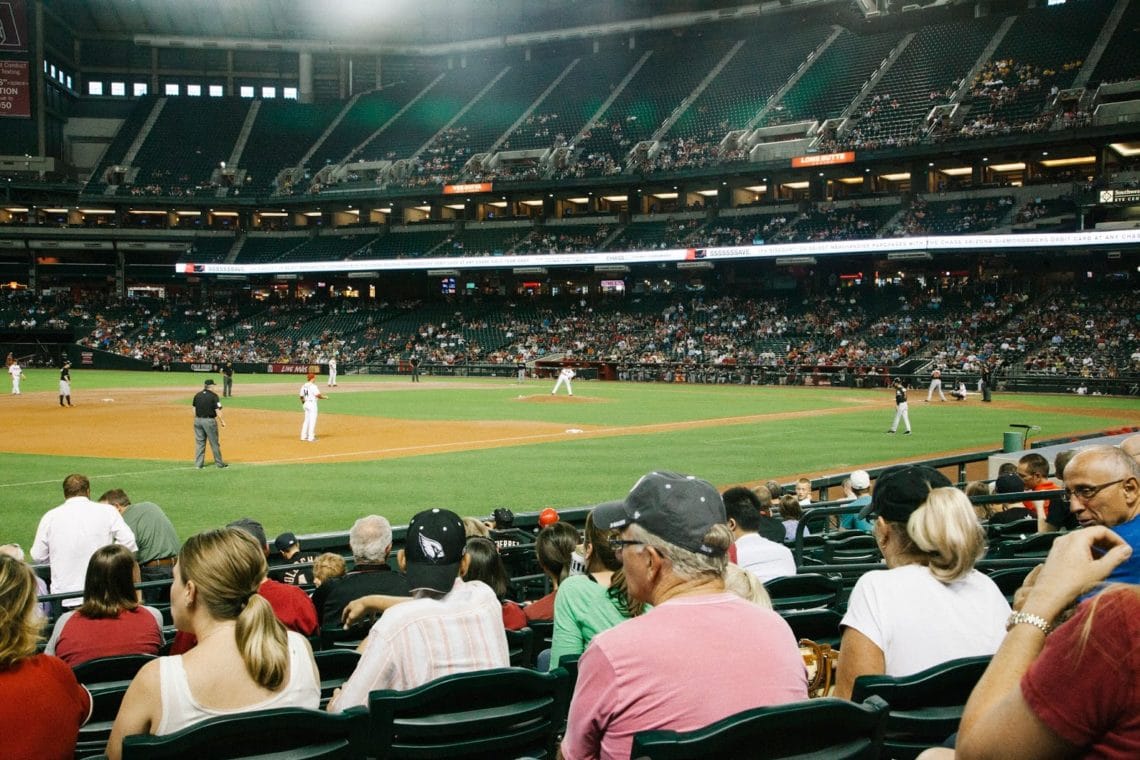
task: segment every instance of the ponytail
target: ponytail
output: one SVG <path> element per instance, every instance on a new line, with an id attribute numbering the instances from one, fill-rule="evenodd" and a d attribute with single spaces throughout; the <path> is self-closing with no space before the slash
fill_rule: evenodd
<path id="1" fill-rule="evenodd" d="M 255 592 L 249 598 L 237 618 L 235 629 L 236 642 L 250 677 L 264 688 L 275 692 L 283 683 L 288 670 L 289 656 L 286 630 L 276 617 L 268 601 Z"/>

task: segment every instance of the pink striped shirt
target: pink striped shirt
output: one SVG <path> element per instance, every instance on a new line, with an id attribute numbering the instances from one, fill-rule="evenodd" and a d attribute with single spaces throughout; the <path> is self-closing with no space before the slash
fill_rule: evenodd
<path id="1" fill-rule="evenodd" d="M 440 599 L 420 598 L 394 606 L 385 612 L 370 630 L 360 662 L 330 709 L 338 712 L 353 706 L 366 706 L 369 692 L 378 689 L 407 690 L 449 674 L 510 666 L 500 604 L 493 591 L 480 581 L 465 582 L 457 578 L 451 591 Z"/>

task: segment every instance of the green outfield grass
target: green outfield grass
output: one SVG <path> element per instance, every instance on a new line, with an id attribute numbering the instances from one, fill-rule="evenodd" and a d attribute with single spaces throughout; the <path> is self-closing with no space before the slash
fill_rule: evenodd
<path id="1" fill-rule="evenodd" d="M 222 446 L 233 465 L 227 470 L 195 471 L 189 464 L 147 459 L 146 441 L 139 441 L 139 459 L 53 457 L 0 453 L 0 496 L 6 517 L 0 539 L 29 546 L 41 513 L 62 501 L 60 483 L 66 474 L 79 471 L 91 477 L 94 497 L 108 488 L 123 487 L 135 501 L 152 500 L 163 506 L 183 536 L 246 515 L 261 519 L 270 535 L 289 529 L 299 533 L 346 530 L 355 518 L 374 511 L 401 525 L 419 509 L 443 505 L 464 514 L 483 515 L 500 505 L 522 511 L 586 505 L 621 496 L 645 471 L 664 468 L 697 474 L 720 486 L 777 478 L 785 482 L 805 473 L 830 474 L 966 449 L 998 448 L 1011 422 L 1039 425 L 1039 439 L 1140 423 L 1140 403 L 1132 399 L 1066 396 L 999 395 L 994 406 L 978 402 L 923 404 L 924 391 L 911 392 L 914 436 L 884 435 L 893 414 L 888 390 L 870 390 L 575 382 L 576 403 L 535 403 L 524 398 L 548 393 L 552 383 L 534 380 L 521 387 L 509 379 L 429 379 L 409 388 L 405 378 L 342 377 L 342 385 L 321 406 L 321 426 L 337 424 L 336 415 L 379 416 L 410 420 L 532 420 L 564 424 L 567 429 L 600 426 L 620 429 L 612 438 L 568 433 L 563 441 L 355 463 L 242 465 L 240 453 Z M 75 399 L 82 404 L 90 394 L 116 388 L 200 387 L 203 375 L 75 371 Z M 229 408 L 282 409 L 297 414 L 297 376 L 239 376 Z M 32 369 L 25 383 L 25 391 L 54 390 L 56 372 Z M 724 424 L 647 432 L 639 426 L 724 419 Z M 241 396 L 242 385 L 281 383 L 281 395 Z M 357 382 L 382 383 L 380 390 L 352 391 Z M 15 431 L 21 436 L 60 435 L 34 429 Z M 187 423 L 187 451 L 193 435 Z"/>

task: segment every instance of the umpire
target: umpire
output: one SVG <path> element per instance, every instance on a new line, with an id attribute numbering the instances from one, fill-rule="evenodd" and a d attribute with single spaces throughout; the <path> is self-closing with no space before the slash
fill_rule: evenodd
<path id="1" fill-rule="evenodd" d="M 195 413 L 194 428 L 196 446 L 195 461 L 198 470 L 204 467 L 205 446 L 208 439 L 211 446 L 215 465 L 221 469 L 228 466 L 223 460 L 220 448 L 218 429 L 218 424 L 225 428 L 225 423 L 221 413 L 222 406 L 219 397 L 211 388 L 216 382 L 211 378 L 205 380 L 204 388 L 195 395 L 192 401 Z"/>

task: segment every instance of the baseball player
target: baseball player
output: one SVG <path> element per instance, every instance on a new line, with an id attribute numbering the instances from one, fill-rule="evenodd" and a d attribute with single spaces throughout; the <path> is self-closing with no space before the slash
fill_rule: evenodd
<path id="1" fill-rule="evenodd" d="M 7 367 L 11 378 L 11 394 L 16 395 L 20 395 L 20 382 L 23 375 L 22 369 L 17 361 L 15 360 Z"/>
<path id="2" fill-rule="evenodd" d="M 304 412 L 304 419 L 301 431 L 300 440 L 310 442 L 315 442 L 315 430 L 318 413 L 318 399 L 326 398 L 319 390 L 314 381 L 316 375 L 310 372 L 307 376 L 307 381 L 300 389 L 299 396 Z"/>
<path id="3" fill-rule="evenodd" d="M 927 396 L 925 400 L 926 403 L 931 402 L 934 393 L 936 390 L 942 402 L 946 402 L 946 398 L 943 392 L 942 386 L 941 373 L 940 369 L 933 370 Z"/>
<path id="4" fill-rule="evenodd" d="M 526 374 L 526 361 L 520 356 L 516 362 L 517 378 L 518 384 L 525 384 Z"/>
<path id="5" fill-rule="evenodd" d="M 337 386 L 337 359 L 333 357 L 328 360 L 328 380 L 327 384 L 329 387 L 333 387 Z"/>
<path id="6" fill-rule="evenodd" d="M 65 361 L 60 371 L 59 390 L 59 402 L 61 407 L 65 406 L 65 399 L 67 407 L 71 407 L 70 367 L 71 365 L 69 361 Z"/>
<path id="7" fill-rule="evenodd" d="M 907 391 L 901 378 L 894 378 L 893 387 L 895 392 L 896 414 L 890 428 L 886 433 L 895 434 L 901 419 L 905 426 L 905 434 L 910 435 L 912 431 L 909 419 L 907 396 Z"/>
<path id="8" fill-rule="evenodd" d="M 565 367 L 560 370 L 556 384 L 550 394 L 555 396 L 557 392 L 564 384 L 569 396 L 573 396 L 571 380 L 576 374 L 572 368 Z"/>

